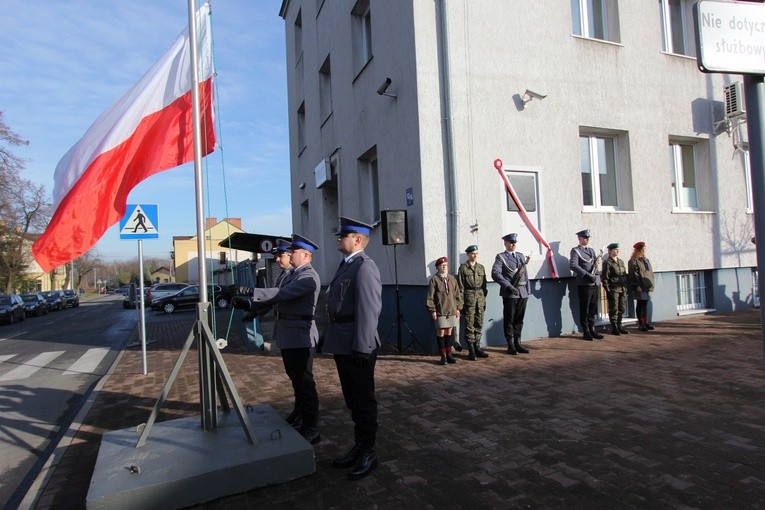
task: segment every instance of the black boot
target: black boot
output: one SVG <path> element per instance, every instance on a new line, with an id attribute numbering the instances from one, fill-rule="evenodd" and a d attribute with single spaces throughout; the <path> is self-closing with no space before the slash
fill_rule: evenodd
<path id="1" fill-rule="evenodd" d="M 616 322 L 611 322 L 611 334 L 614 335 L 618 336 L 621 335 L 621 332 L 618 327 Z"/>
<path id="2" fill-rule="evenodd" d="M 618 329 L 621 334 L 629 334 L 629 331 L 625 328 L 622 326 L 622 322 L 620 320 L 617 324 Z"/>
<path id="3" fill-rule="evenodd" d="M 593 326 L 589 328 L 590 332 L 590 335 L 595 339 L 602 339 L 604 338 L 603 335 L 599 334 L 594 328 L 594 326 Z"/>
<path id="4" fill-rule="evenodd" d="M 488 358 L 489 354 L 483 350 L 481 348 L 479 343 L 475 341 L 474 345 L 475 353 L 478 358 Z"/>
<path id="5" fill-rule="evenodd" d="M 475 343 L 473 342 L 468 342 L 468 352 L 469 350 L 468 360 L 476 360 Z"/>
<path id="6" fill-rule="evenodd" d="M 592 336 L 588 326 L 585 325 L 583 328 L 583 339 L 588 341 L 592 341 L 593 340 L 593 336 Z"/>
<path id="7" fill-rule="evenodd" d="M 453 364 L 457 363 L 457 359 L 452 356 L 451 352 L 451 348 L 447 348 L 445 356 L 447 363 L 452 364 Z"/>
<path id="8" fill-rule="evenodd" d="M 446 353 L 444 349 L 440 354 L 440 359 L 438 363 L 440 365 L 446 365 L 447 363 Z"/>
<path id="9" fill-rule="evenodd" d="M 514 340 L 514 344 L 515 350 L 519 353 L 529 353 L 529 350 L 524 347 L 521 342 L 519 337 L 515 337 Z"/>
<path id="10" fill-rule="evenodd" d="M 515 348 L 513 341 L 507 341 L 508 346 L 507 349 L 507 354 L 513 355 L 517 355 L 518 353 Z"/>

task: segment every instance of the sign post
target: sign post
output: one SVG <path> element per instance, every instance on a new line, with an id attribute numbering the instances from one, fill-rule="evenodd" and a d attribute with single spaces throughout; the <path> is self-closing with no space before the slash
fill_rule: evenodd
<path id="1" fill-rule="evenodd" d="M 763 247 L 765 239 L 765 158 L 763 154 L 765 143 L 765 85 L 762 80 L 765 75 L 765 4 L 750 2 L 724 2 L 712 0 L 700 0 L 693 7 L 696 29 L 697 63 L 701 72 L 743 74 L 747 122 L 754 217 L 757 260 L 758 289 L 762 289 L 765 282 L 765 251 Z M 765 358 L 765 309 L 760 307 L 763 352 Z"/>
<path id="2" fill-rule="evenodd" d="M 136 306 L 140 324 L 139 333 L 142 350 L 143 370 L 143 375 L 147 375 L 148 371 L 147 365 L 146 342 L 145 309 L 145 301 L 142 240 L 159 238 L 157 204 L 127 204 L 126 213 L 120 221 L 120 239 L 138 239 L 139 277 L 139 298 Z"/>

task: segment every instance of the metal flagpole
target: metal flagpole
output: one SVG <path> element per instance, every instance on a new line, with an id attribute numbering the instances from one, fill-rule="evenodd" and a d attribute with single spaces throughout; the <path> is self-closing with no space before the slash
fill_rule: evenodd
<path id="1" fill-rule="evenodd" d="M 139 295 L 137 307 L 139 318 L 139 333 L 142 352 L 143 375 L 147 375 L 147 364 L 146 341 L 145 307 L 145 299 L 143 274 L 144 270 L 143 261 L 142 239 L 138 239 L 139 276 Z"/>

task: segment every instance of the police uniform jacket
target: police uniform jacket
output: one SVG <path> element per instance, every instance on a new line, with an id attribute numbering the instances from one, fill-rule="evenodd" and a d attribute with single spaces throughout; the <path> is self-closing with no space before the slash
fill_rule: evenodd
<path id="1" fill-rule="evenodd" d="M 349 356 L 353 352 L 372 353 L 380 344 L 377 328 L 382 305 L 381 297 L 382 289 L 379 271 L 374 261 L 363 252 L 353 255 L 351 261 L 341 264 L 327 290 L 327 315 L 328 323 L 324 336 L 323 352 Z"/>
<path id="2" fill-rule="evenodd" d="M 603 285 L 607 291 L 621 291 L 626 290 L 627 284 L 627 270 L 623 260 L 617 257 L 613 258 L 610 257 L 604 262 L 601 279 Z"/>
<path id="3" fill-rule="evenodd" d="M 487 281 L 485 269 L 483 265 L 477 262 L 472 267 L 468 262 L 464 262 L 459 266 L 457 278 L 460 286 L 463 292 L 463 300 L 465 303 L 472 298 L 485 298 L 488 292 L 487 287 Z"/>
<path id="4" fill-rule="evenodd" d="M 584 286 L 594 286 L 598 283 L 597 256 L 595 250 L 587 246 L 579 245 L 571 249 L 569 269 L 575 274 L 577 285 Z"/>
<path id="5" fill-rule="evenodd" d="M 269 288 L 254 288 L 252 298 L 254 307 L 261 307 L 269 305 L 274 305 L 275 322 L 273 335 L 278 347 L 282 349 L 311 347 L 315 345 L 318 339 L 318 333 L 314 319 L 315 306 L 321 289 L 319 276 L 310 264 L 305 264 L 286 273 L 279 283 L 279 287 Z"/>
<path id="6" fill-rule="evenodd" d="M 525 256 L 521 253 L 516 251 L 514 252 L 505 251 L 496 255 L 491 271 L 492 279 L 500 285 L 500 296 L 504 298 L 527 298 L 529 294 L 529 287 Z M 523 267 L 523 272 L 514 286 L 513 282 L 517 273 Z"/>
<path id="7" fill-rule="evenodd" d="M 430 313 L 435 311 L 439 316 L 456 316 L 458 310 L 462 309 L 463 302 L 462 293 L 457 280 L 453 275 L 447 273 L 448 285 L 440 274 L 436 274 L 430 280 L 427 293 L 426 305 Z"/>
<path id="8" fill-rule="evenodd" d="M 637 287 L 641 287 L 641 292 L 651 292 L 654 288 L 654 276 L 650 261 L 646 258 L 638 258 L 634 259 L 630 259 L 628 263 L 628 281 L 630 292 L 637 292 Z"/>

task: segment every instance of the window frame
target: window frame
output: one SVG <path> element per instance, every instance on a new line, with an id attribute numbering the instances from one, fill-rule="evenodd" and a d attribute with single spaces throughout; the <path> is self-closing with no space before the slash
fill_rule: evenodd
<path id="1" fill-rule="evenodd" d="M 675 140 L 670 140 L 669 145 L 670 155 L 669 153 L 670 170 L 672 193 L 672 207 L 673 211 L 700 211 L 699 202 L 699 182 L 697 148 L 697 144 Z M 676 185 L 679 181 L 685 184 L 686 174 L 686 165 L 687 161 L 682 148 L 689 148 L 692 152 L 693 190 L 694 194 L 695 204 L 691 205 L 685 203 L 685 193 L 681 190 L 692 189 L 689 187 Z"/>
<path id="2" fill-rule="evenodd" d="M 691 57 L 695 57 L 695 49 L 691 36 L 693 32 L 689 15 L 686 0 L 659 0 L 660 18 L 660 24 L 662 40 L 662 51 L 669 54 Z M 677 27 L 681 29 L 682 33 L 678 35 L 676 32 Z M 678 43 L 682 43 L 682 48 L 676 48 Z M 673 5 L 677 9 L 673 11 Z M 678 14 L 680 19 L 677 19 Z"/>
<path id="3" fill-rule="evenodd" d="M 360 73 L 366 66 L 373 57 L 372 23 L 371 20 L 371 5 L 370 0 L 358 0 L 354 5 L 351 11 L 352 23 L 353 58 L 354 70 L 356 74 Z"/>
<path id="4" fill-rule="evenodd" d="M 582 185 L 583 209 L 591 211 L 619 211 L 623 206 L 621 187 L 621 180 L 619 158 L 619 136 L 615 134 L 580 132 L 579 137 L 580 167 L 579 172 Z M 603 204 L 601 179 L 594 177 L 601 174 L 601 162 L 599 154 L 598 140 L 610 140 L 612 149 L 610 155 L 613 166 L 613 181 L 614 205 Z M 583 169 L 583 156 L 582 152 L 584 139 L 587 139 L 587 156 L 589 165 L 590 187 L 592 198 L 592 204 L 585 204 L 584 174 Z M 608 155 L 606 155 L 606 175 L 608 175 Z"/>
<path id="5" fill-rule="evenodd" d="M 676 308 L 678 313 L 694 310 L 702 310 L 707 308 L 707 294 L 706 275 L 704 271 L 679 271 L 675 273 L 676 293 Z"/>
<path id="6" fill-rule="evenodd" d="M 588 39 L 617 43 L 621 43 L 620 36 L 617 0 L 571 0 L 572 28 L 573 35 Z"/>
<path id="7" fill-rule="evenodd" d="M 332 87 L 331 58 L 328 54 L 319 69 L 319 97 L 320 117 L 322 125 L 332 114 L 333 110 Z"/>

